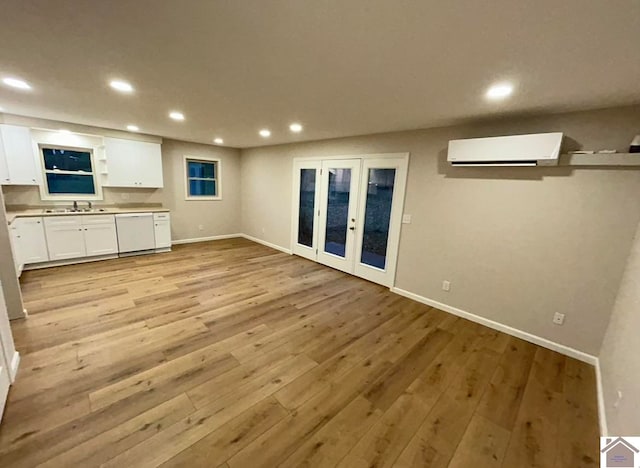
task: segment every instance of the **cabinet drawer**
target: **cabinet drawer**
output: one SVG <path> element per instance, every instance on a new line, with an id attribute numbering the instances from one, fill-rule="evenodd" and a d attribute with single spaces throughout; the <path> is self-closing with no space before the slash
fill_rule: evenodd
<path id="1" fill-rule="evenodd" d="M 82 224 L 85 226 L 96 225 L 111 224 L 115 224 L 115 215 L 82 215 Z"/>
<path id="2" fill-rule="evenodd" d="M 170 214 L 165 212 L 157 212 L 155 213 L 154 214 L 154 220 L 168 220 L 170 216 Z"/>
<path id="3" fill-rule="evenodd" d="M 73 215 L 75 216 L 58 216 L 44 217 L 44 221 L 45 227 L 80 227 L 82 223 L 81 220 L 81 216 Z"/>

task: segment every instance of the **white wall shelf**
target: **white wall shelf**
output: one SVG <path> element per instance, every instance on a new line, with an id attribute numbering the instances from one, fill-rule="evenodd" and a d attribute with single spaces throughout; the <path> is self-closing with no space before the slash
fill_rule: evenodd
<path id="1" fill-rule="evenodd" d="M 628 167 L 636 167 L 640 168 L 640 153 L 612 153 L 610 154 L 597 153 L 593 154 L 561 154 L 559 164 L 561 166 L 601 166 L 605 167 L 609 166 Z"/>

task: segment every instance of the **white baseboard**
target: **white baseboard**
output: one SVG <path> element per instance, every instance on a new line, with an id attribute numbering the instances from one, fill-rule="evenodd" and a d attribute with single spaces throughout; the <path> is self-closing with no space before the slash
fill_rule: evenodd
<path id="1" fill-rule="evenodd" d="M 597 400 L 599 420 L 600 433 L 602 437 L 608 436 L 608 429 L 606 417 L 606 409 L 604 399 L 603 383 L 600 365 L 600 360 L 597 358 L 595 366 L 596 375 L 597 395 Z"/>
<path id="2" fill-rule="evenodd" d="M 595 366 L 598 362 L 597 357 L 572 348 L 506 325 L 494 321 L 448 305 L 443 303 L 438 302 L 408 291 L 393 286 L 390 291 L 438 309 L 469 320 L 535 344 L 587 363 Z"/>
<path id="3" fill-rule="evenodd" d="M 13 356 L 11 360 L 10 369 L 10 379 L 12 383 L 15 382 L 16 376 L 18 371 L 20 360 L 20 356 L 19 352 L 15 351 Z"/>
<path id="4" fill-rule="evenodd" d="M 176 240 L 172 240 L 172 245 L 186 244 L 210 241 L 234 238 L 243 237 L 243 234 L 238 233 L 236 234 L 230 234 L 213 236 L 197 238 L 183 239 Z"/>
<path id="5" fill-rule="evenodd" d="M 291 250 L 280 246 L 246 234 L 242 233 L 235 234 L 231 234 L 189 239 L 173 240 L 172 243 L 173 245 L 193 243 L 210 241 L 241 237 L 246 239 L 266 246 L 271 248 L 288 254 L 292 254 Z"/>
<path id="6" fill-rule="evenodd" d="M 255 242 L 291 255 L 292 254 L 291 250 L 272 243 L 250 236 L 246 234 L 241 234 L 241 238 L 242 237 L 248 240 Z"/>
<path id="7" fill-rule="evenodd" d="M 110 254 L 106 255 L 97 256 L 89 257 L 84 257 L 62 260 L 45 262 L 34 264 L 25 265 L 24 271 L 34 270 L 62 266 L 85 263 L 114 259 L 118 258 L 120 256 L 117 254 Z"/>

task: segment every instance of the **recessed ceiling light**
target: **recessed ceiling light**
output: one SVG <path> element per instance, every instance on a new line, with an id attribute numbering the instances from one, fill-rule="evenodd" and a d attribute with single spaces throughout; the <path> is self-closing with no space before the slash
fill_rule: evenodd
<path id="1" fill-rule="evenodd" d="M 121 92 L 129 93 L 133 92 L 134 88 L 133 87 L 130 83 L 120 80 L 113 80 L 110 82 L 110 86 L 114 89 Z"/>
<path id="2" fill-rule="evenodd" d="M 298 133 L 302 131 L 303 127 L 301 124 L 297 123 L 292 123 L 289 127 L 292 132 Z"/>
<path id="3" fill-rule="evenodd" d="M 61 129 L 60 128 L 59 133 L 68 134 L 72 133 L 71 132 L 70 130 L 66 129 Z"/>
<path id="4" fill-rule="evenodd" d="M 139 127 L 135 125 L 127 125 L 126 129 L 133 132 L 137 132 L 139 131 Z"/>
<path id="5" fill-rule="evenodd" d="M 270 137 L 271 133 L 270 130 L 266 129 L 261 129 L 259 132 L 260 136 L 264 137 L 262 138 L 266 138 Z"/>
<path id="6" fill-rule="evenodd" d="M 9 77 L 7 77 L 2 80 L 5 85 L 15 88 L 23 90 L 29 90 L 32 88 L 31 87 L 28 83 L 23 80 L 15 78 Z"/>
<path id="7" fill-rule="evenodd" d="M 487 90 L 486 95 L 487 98 L 493 100 L 503 99 L 511 95 L 513 91 L 513 86 L 509 83 L 500 83 L 492 86 Z"/>
<path id="8" fill-rule="evenodd" d="M 182 121 L 185 120 L 185 116 L 180 112 L 176 111 L 173 111 L 169 113 L 169 117 L 174 120 L 178 121 Z"/>
<path id="9" fill-rule="evenodd" d="M 220 145 L 224 143 L 224 142 L 222 138 L 216 138 L 213 140 L 215 144 L 219 144 Z"/>

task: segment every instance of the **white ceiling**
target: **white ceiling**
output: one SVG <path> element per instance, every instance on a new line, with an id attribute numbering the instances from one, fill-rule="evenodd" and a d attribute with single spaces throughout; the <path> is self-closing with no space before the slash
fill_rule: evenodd
<path id="1" fill-rule="evenodd" d="M 598 107 L 640 102 L 640 0 L 548 0 L 526 1 L 502 0 L 147 0 L 63 1 L 3 0 L 0 12 L 0 77 L 19 76 L 34 86 L 32 92 L 19 92 L 0 85 L 0 105 L 5 112 L 119 129 L 134 123 L 145 133 L 205 143 L 220 135 L 228 146 L 243 147 L 426 127 L 492 115 Z M 517 89 L 507 102 L 488 102 L 482 95 L 490 83 L 510 79 Z M 118 94 L 107 86 L 112 78 L 128 79 L 137 90 L 130 96 Z M 182 110 L 187 119 L 180 124 L 166 117 L 170 110 Z M 291 134 L 287 126 L 295 120 L 306 126 L 300 135 Z M 267 141 L 258 135 L 259 128 L 270 128 L 273 136 Z"/>

